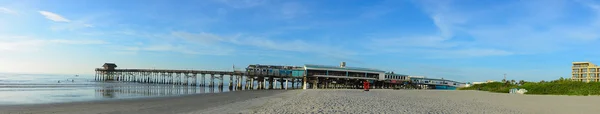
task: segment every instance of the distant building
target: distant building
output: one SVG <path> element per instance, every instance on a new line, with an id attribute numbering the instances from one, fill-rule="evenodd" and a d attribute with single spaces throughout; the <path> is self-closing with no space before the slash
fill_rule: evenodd
<path id="1" fill-rule="evenodd" d="M 488 80 L 485 82 L 473 82 L 471 83 L 472 85 L 481 84 L 488 83 L 497 82 L 493 80 Z"/>
<path id="2" fill-rule="evenodd" d="M 573 81 L 592 82 L 600 82 L 600 67 L 590 62 L 573 62 L 572 71 L 572 76 L 571 80 Z"/>
<path id="3" fill-rule="evenodd" d="M 469 87 L 473 84 L 467 83 L 462 83 L 458 86 L 461 87 Z"/>

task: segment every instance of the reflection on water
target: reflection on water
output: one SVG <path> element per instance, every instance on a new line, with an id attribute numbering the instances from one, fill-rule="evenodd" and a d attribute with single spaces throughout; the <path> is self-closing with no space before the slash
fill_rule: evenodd
<path id="1" fill-rule="evenodd" d="M 216 88 L 193 86 L 169 85 L 165 85 L 157 84 L 153 85 L 147 84 L 129 84 L 127 85 L 119 85 L 103 86 L 95 89 L 96 95 L 102 98 L 108 98 L 106 99 L 117 98 L 139 97 L 158 96 L 166 96 L 181 95 L 190 94 L 211 93 L 216 93 L 225 92 L 229 91 L 222 88 Z"/>
<path id="2" fill-rule="evenodd" d="M 122 83 L 108 83 L 86 84 L 0 84 L 0 105 L 7 104 L 31 104 L 48 103 L 67 102 L 84 101 L 131 98 L 151 97 L 164 96 L 173 96 L 189 94 L 218 93 L 230 91 L 227 89 L 211 88 L 207 87 L 175 85 L 153 84 Z"/>
<path id="3" fill-rule="evenodd" d="M 173 96 L 189 94 L 218 93 L 222 92 L 235 91 L 229 89 L 227 81 L 224 82 L 223 88 L 213 87 L 187 86 L 163 84 L 146 84 L 122 82 L 113 81 L 101 82 L 94 81 L 93 75 L 86 76 L 82 75 L 77 76 L 73 75 L 49 75 L 27 74 L 0 74 L 0 105 L 13 104 L 32 104 L 49 103 L 66 102 L 87 101 L 98 100 L 117 99 L 164 96 Z M 246 83 L 242 81 L 242 85 L 246 85 Z M 255 81 L 253 85 L 259 85 Z M 214 83 L 218 83 L 217 79 Z"/>

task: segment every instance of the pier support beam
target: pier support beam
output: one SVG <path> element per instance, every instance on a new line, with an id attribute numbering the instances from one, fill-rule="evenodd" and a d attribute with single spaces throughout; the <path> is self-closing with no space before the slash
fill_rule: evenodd
<path id="1" fill-rule="evenodd" d="M 267 78 L 263 78 L 262 82 L 263 80 L 263 86 L 262 84 L 263 88 L 263 89 L 267 89 L 267 80 L 268 82 Z"/>
<path id="2" fill-rule="evenodd" d="M 201 86 L 204 87 L 206 86 L 206 82 L 205 84 L 206 80 L 205 82 L 206 77 L 204 76 L 207 74 L 200 74 L 202 75 L 201 82 Z"/>
<path id="3" fill-rule="evenodd" d="M 285 87 L 284 84 L 284 78 L 280 78 L 280 89 L 287 89 L 286 85 L 287 87 L 287 80 L 285 80 Z"/>
<path id="4" fill-rule="evenodd" d="M 307 78 L 305 75 L 302 80 L 303 81 L 302 86 L 303 90 L 306 90 L 307 88 Z"/>
<path id="5" fill-rule="evenodd" d="M 243 75 L 241 75 L 236 78 L 238 78 L 237 81 L 237 89 L 241 90 L 242 89 L 242 85 Z"/>
<path id="6" fill-rule="evenodd" d="M 209 85 L 209 87 L 212 87 L 210 88 L 214 87 L 214 74 L 211 74 Z"/>
<path id="7" fill-rule="evenodd" d="M 177 73 L 176 75 L 176 79 L 174 83 L 176 85 L 181 85 L 182 83 L 182 79 L 181 81 L 182 76 L 181 78 L 181 73 Z"/>
<path id="8" fill-rule="evenodd" d="M 228 88 L 229 86 L 229 90 L 233 90 L 233 86 L 234 88 L 233 83 L 233 79 L 234 75 L 232 73 L 229 78 L 229 83 Z"/>
<path id="9" fill-rule="evenodd" d="M 225 86 L 223 85 L 224 81 L 224 74 L 220 74 L 220 79 L 221 79 L 219 84 L 219 88 L 221 88 L 221 89 Z"/>
<path id="10" fill-rule="evenodd" d="M 254 88 L 254 77 L 251 77 L 250 80 L 250 84 L 249 82 L 250 86 L 250 90 L 253 90 Z"/>
<path id="11" fill-rule="evenodd" d="M 189 83 L 189 78 L 188 80 L 189 76 L 187 72 L 186 74 L 185 72 L 184 77 L 185 78 L 183 83 L 181 84 L 185 85 L 188 85 Z"/>
<path id="12" fill-rule="evenodd" d="M 288 80 L 286 78 L 285 82 L 285 86 L 281 89 L 283 89 L 287 90 L 288 88 Z"/>
<path id="13" fill-rule="evenodd" d="M 275 83 L 274 77 L 269 77 L 268 79 L 269 85 L 268 89 L 273 89 L 274 87 L 274 81 Z"/>
<path id="14" fill-rule="evenodd" d="M 197 74 L 195 72 L 193 75 L 193 79 L 192 86 L 197 86 L 197 82 L 198 82 L 197 78 Z M 195 90 L 195 89 L 194 88 L 194 90 Z"/>
<path id="15" fill-rule="evenodd" d="M 261 78 L 257 78 L 256 81 L 256 85 L 253 85 L 257 87 L 254 87 L 258 90 L 259 89 L 261 89 L 261 85 L 262 85 L 261 81 L 259 79 Z"/>

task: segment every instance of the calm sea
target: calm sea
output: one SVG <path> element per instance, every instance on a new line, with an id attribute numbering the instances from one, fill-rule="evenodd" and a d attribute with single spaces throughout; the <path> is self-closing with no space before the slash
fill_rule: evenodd
<path id="1" fill-rule="evenodd" d="M 82 101 L 136 98 L 147 97 L 169 96 L 191 94 L 214 93 L 225 92 L 229 91 L 227 87 L 229 83 L 225 83 L 225 88 L 222 90 L 215 88 L 188 86 L 161 84 L 146 84 L 126 82 L 100 82 L 94 81 L 94 75 L 52 75 L 30 74 L 0 74 L 0 105 L 29 104 L 35 104 Z"/>

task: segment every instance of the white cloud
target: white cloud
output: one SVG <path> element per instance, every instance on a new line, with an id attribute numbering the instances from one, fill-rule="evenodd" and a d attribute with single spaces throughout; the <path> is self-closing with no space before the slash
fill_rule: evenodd
<path id="1" fill-rule="evenodd" d="M 39 11 L 40 14 L 44 16 L 46 16 L 44 17 L 53 21 L 60 22 L 70 22 L 70 20 L 63 17 L 59 15 L 52 12 L 44 11 Z"/>
<path id="2" fill-rule="evenodd" d="M 4 7 L 0 7 L 0 13 L 13 14 L 17 14 L 17 12 L 10 9 Z"/>
<path id="3" fill-rule="evenodd" d="M 122 47 L 118 49 L 122 50 L 128 52 L 119 52 L 122 53 L 129 53 L 127 54 L 136 53 L 136 54 L 140 51 L 161 52 L 173 52 L 186 54 L 197 55 L 227 55 L 234 52 L 234 50 L 227 48 L 214 47 L 206 48 L 196 47 L 192 45 L 178 45 L 166 43 L 162 43 L 164 44 L 149 44 L 149 45 Z"/>
<path id="4" fill-rule="evenodd" d="M 94 44 L 107 44 L 107 42 L 100 40 L 70 40 L 59 39 L 55 40 L 48 40 L 49 43 L 67 44 L 83 45 Z"/>

